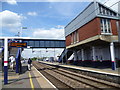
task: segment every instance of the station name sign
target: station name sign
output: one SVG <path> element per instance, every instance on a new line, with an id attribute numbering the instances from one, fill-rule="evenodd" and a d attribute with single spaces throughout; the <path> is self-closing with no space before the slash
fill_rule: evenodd
<path id="1" fill-rule="evenodd" d="M 13 43 L 9 43 L 9 46 L 12 47 L 27 47 L 27 43 L 15 42 L 11 42 Z"/>

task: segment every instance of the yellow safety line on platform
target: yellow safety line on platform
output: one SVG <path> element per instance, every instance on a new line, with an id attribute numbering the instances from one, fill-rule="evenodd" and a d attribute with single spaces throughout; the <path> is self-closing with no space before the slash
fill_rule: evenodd
<path id="1" fill-rule="evenodd" d="M 32 90 L 34 90 L 34 86 L 32 80 L 30 72 L 29 73 L 30 82 Z"/>

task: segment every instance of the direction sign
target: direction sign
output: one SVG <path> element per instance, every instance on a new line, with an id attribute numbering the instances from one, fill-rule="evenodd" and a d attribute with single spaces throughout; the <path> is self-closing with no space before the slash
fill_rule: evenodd
<path id="1" fill-rule="evenodd" d="M 26 48 L 27 47 L 27 43 L 23 42 L 25 43 L 17 42 L 12 42 L 8 44 L 10 45 L 8 46 L 13 47 L 25 47 Z"/>

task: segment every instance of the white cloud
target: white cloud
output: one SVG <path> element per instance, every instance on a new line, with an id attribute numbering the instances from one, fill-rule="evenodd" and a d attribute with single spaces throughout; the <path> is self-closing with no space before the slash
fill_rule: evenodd
<path id="1" fill-rule="evenodd" d="M 90 2 L 94 0 L 46 0 L 44 1 L 53 2 Z"/>
<path id="2" fill-rule="evenodd" d="M 13 5 L 17 4 L 17 1 L 15 0 L 3 0 L 3 2 L 7 2 L 9 4 Z"/>
<path id="3" fill-rule="evenodd" d="M 51 7 L 53 6 L 49 6 L 49 9 L 53 8 Z"/>
<path id="4" fill-rule="evenodd" d="M 34 29 L 33 36 L 34 37 L 46 39 L 50 38 L 48 39 L 64 39 L 64 29 L 62 27 L 61 29 L 59 25 L 59 28 L 52 28 L 45 30 L 47 29 Z"/>
<path id="5" fill-rule="evenodd" d="M 0 21 L 2 21 L 2 23 L 0 23 L 0 27 L 5 27 L 14 28 L 22 26 L 21 25 L 21 21 L 24 17 L 22 15 L 18 15 L 17 13 L 12 12 L 8 10 L 7 10 L 0 12 Z"/>
<path id="6" fill-rule="evenodd" d="M 19 33 L 21 29 L 20 29 L 22 25 L 22 20 L 26 18 L 27 17 L 25 17 L 14 12 L 8 11 L 10 10 L 6 10 L 1 12 L 0 13 L 0 18 L 1 24 L 0 22 L 0 27 L 2 30 L 1 34 L 6 36 L 7 34 L 7 36 L 11 34 L 9 33 L 14 34 L 16 33 L 16 35 L 18 31 Z M 4 29 L 4 34 L 3 32 Z"/>
<path id="7" fill-rule="evenodd" d="M 35 12 L 28 12 L 27 14 L 31 16 L 37 16 L 37 13 Z"/>
<path id="8" fill-rule="evenodd" d="M 24 2 L 90 2 L 94 0 L 2 0 L 5 1 L 11 1 Z"/>
<path id="9" fill-rule="evenodd" d="M 54 57 L 54 54 L 57 59 L 57 56 L 61 55 L 61 54 L 64 49 L 62 48 L 61 48 L 57 49 L 59 48 L 55 49 L 55 53 L 54 50 L 54 49 L 49 48 L 51 49 L 47 48 L 48 49 L 42 48 L 41 50 L 41 48 L 37 49 L 33 49 L 33 51 L 35 51 L 33 54 L 31 49 L 24 49 L 24 51 L 22 51 L 22 57 L 26 58 L 39 57 Z M 47 51 L 49 52 L 46 52 Z"/>
<path id="10" fill-rule="evenodd" d="M 64 28 L 64 26 L 62 25 L 57 25 L 56 28 L 61 29 L 59 28 Z"/>

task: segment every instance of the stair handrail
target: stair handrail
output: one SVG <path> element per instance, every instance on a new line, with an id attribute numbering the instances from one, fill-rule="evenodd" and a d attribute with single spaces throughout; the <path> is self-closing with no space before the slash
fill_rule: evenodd
<path id="1" fill-rule="evenodd" d="M 67 49 L 65 48 L 58 59 L 59 62 L 61 62 L 61 60 L 64 56 L 65 53 L 66 55 Z"/>

